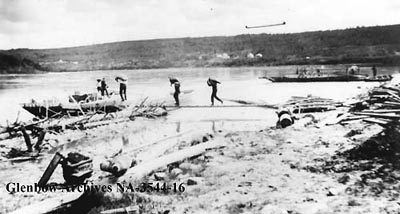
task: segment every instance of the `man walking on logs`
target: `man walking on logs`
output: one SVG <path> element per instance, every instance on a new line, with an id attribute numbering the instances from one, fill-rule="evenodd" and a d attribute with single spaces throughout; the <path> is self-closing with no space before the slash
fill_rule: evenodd
<path id="1" fill-rule="evenodd" d="M 115 79 L 116 82 L 119 83 L 119 90 L 120 96 L 122 101 L 126 101 L 127 100 L 126 93 L 127 85 L 127 81 L 128 81 L 126 77 L 117 76 Z"/>
<path id="2" fill-rule="evenodd" d="M 173 96 L 175 100 L 175 105 L 178 106 L 180 105 L 179 101 L 180 87 L 180 82 L 175 78 L 173 78 L 169 77 L 169 79 L 171 86 L 174 85 L 174 92 Z"/>
<path id="3" fill-rule="evenodd" d="M 212 107 L 214 104 L 214 98 L 221 102 L 222 105 L 223 103 L 223 101 L 219 98 L 217 96 L 217 84 L 222 84 L 218 81 L 210 78 L 207 81 L 207 85 L 211 87 L 212 87 L 211 102 Z"/>

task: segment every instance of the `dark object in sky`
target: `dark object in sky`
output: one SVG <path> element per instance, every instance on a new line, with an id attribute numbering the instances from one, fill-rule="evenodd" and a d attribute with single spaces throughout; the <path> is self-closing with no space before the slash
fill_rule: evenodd
<path id="1" fill-rule="evenodd" d="M 246 24 L 245 28 L 248 29 L 257 28 L 270 27 L 284 25 L 287 23 L 285 22 L 281 23 L 275 24 L 266 25 L 252 26 L 247 26 Z"/>

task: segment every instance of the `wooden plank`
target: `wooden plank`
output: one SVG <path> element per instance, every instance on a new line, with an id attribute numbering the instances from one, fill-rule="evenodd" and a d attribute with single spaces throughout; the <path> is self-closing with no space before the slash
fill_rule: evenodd
<path id="1" fill-rule="evenodd" d="M 369 118 L 369 116 L 350 116 L 348 117 L 343 119 L 342 121 L 346 121 L 357 120 L 367 118 Z"/>
<path id="2" fill-rule="evenodd" d="M 78 102 L 72 97 L 74 96 L 69 96 L 70 99 L 73 100 L 73 101 L 76 105 L 77 107 L 84 116 L 85 114 Z"/>
<path id="3" fill-rule="evenodd" d="M 374 118 L 366 118 L 362 120 L 366 122 L 375 123 L 381 125 L 385 125 L 389 122 L 386 121 Z"/>
<path id="4" fill-rule="evenodd" d="M 400 106 L 400 102 L 399 102 L 385 101 L 384 104 L 388 104 L 393 105 Z"/>
<path id="5" fill-rule="evenodd" d="M 129 121 L 131 120 L 128 118 L 118 118 L 120 119 L 109 120 L 101 121 L 91 122 L 84 124 L 84 128 L 90 128 L 98 126 L 107 125 L 113 123 L 119 123 Z"/>
<path id="6" fill-rule="evenodd" d="M 374 117 L 382 118 L 393 119 L 398 119 L 396 120 L 400 119 L 400 115 L 386 114 L 369 113 L 358 112 L 353 113 L 356 115 L 364 115 Z"/>
<path id="7" fill-rule="evenodd" d="M 370 113 L 400 113 L 400 109 L 378 109 L 374 110 L 364 110 L 361 112 Z"/>
<path id="8" fill-rule="evenodd" d="M 222 140 L 218 141 L 214 140 L 208 142 L 199 144 L 191 147 L 180 150 L 171 154 L 166 155 L 158 158 L 138 165 L 132 168 L 128 169 L 125 175 L 119 178 L 118 181 L 128 181 L 135 180 L 139 179 L 164 166 L 177 162 L 182 161 L 185 159 L 202 154 L 208 149 L 210 149 L 224 146 L 226 144 Z"/>
<path id="9" fill-rule="evenodd" d="M 40 179 L 38 183 L 38 186 L 42 186 L 46 185 L 51 176 L 58 165 L 62 158 L 62 155 L 57 152 L 54 156 L 53 158 L 46 169 L 44 173 Z"/>

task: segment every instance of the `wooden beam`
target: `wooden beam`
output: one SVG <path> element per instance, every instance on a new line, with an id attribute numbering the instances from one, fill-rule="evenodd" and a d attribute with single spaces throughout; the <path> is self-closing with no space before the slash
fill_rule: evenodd
<path id="1" fill-rule="evenodd" d="M 188 158 L 202 154 L 206 152 L 206 150 L 219 147 L 223 147 L 226 143 L 221 139 L 219 140 L 215 140 L 200 144 L 180 150 L 176 152 L 169 154 L 147 162 L 138 165 L 132 168 L 128 169 L 125 175 L 119 178 L 118 181 L 128 181 L 140 179 L 150 173 L 164 166 L 177 162 L 182 161 Z"/>
<path id="2" fill-rule="evenodd" d="M 396 120 L 400 119 L 400 115 L 386 114 L 369 113 L 358 112 L 356 112 L 352 114 L 359 115 L 364 115 L 372 117 L 384 118 L 389 119 L 398 119 Z"/>

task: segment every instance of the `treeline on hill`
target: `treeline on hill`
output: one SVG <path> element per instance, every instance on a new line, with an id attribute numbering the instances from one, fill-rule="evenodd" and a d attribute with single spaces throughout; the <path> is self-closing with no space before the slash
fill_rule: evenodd
<path id="1" fill-rule="evenodd" d="M 120 42 L 68 48 L 32 50 L 28 49 L 7 50 L 7 54 L 18 55 L 38 63 L 43 69 L 55 71 L 111 69 L 160 68 L 171 67 L 193 67 L 226 66 L 280 65 L 297 64 L 375 63 L 388 64 L 400 64 L 400 25 L 392 25 L 388 26 L 363 27 L 341 30 L 306 32 L 290 34 L 250 34 L 226 37 L 181 38 L 173 39 L 163 39 Z"/>
<path id="2" fill-rule="evenodd" d="M 35 73 L 45 71 L 45 68 L 43 68 L 38 64 L 29 59 L 25 58 L 22 57 L 22 58 L 15 55 L 5 54 L 0 52 L 0 74 L 5 74 L 26 73 Z"/>

